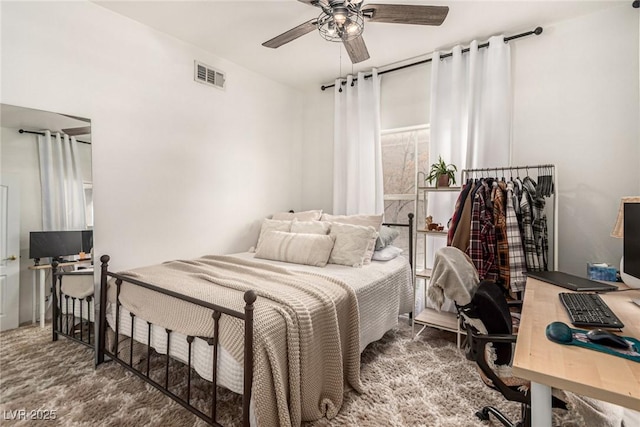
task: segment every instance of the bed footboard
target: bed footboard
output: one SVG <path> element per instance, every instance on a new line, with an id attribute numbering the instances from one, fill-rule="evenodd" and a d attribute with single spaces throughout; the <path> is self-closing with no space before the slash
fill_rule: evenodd
<path id="1" fill-rule="evenodd" d="M 118 363 L 211 425 L 220 426 L 217 420 L 217 395 L 216 391 L 218 360 L 219 322 L 222 315 L 235 317 L 244 321 L 244 354 L 242 408 L 243 426 L 250 427 L 249 410 L 252 390 L 253 374 L 253 316 L 254 306 L 257 296 L 253 289 L 244 293 L 245 308 L 243 313 L 160 288 L 153 285 L 108 271 L 109 255 L 101 256 L 101 280 L 97 364 L 105 363 L 105 356 Z M 131 285 L 143 287 L 211 310 L 214 333 L 212 338 L 205 338 L 212 351 L 213 359 L 211 409 L 208 414 L 191 404 L 191 374 L 193 369 L 191 365 L 192 343 L 196 337 L 186 336 L 188 351 L 186 398 L 178 395 L 170 390 L 169 371 L 171 358 L 169 348 L 172 331 L 166 328 L 167 342 L 163 384 L 153 379 L 150 375 L 151 341 L 151 323 L 147 322 L 146 363 L 138 364 L 134 363 L 134 347 L 133 343 L 135 314 L 131 312 L 131 324 L 129 352 L 124 359 L 120 357 L 118 349 L 120 334 L 120 303 L 119 298 L 121 286 L 125 282 Z M 114 278 L 116 289 L 115 320 L 114 330 L 115 339 L 113 352 L 107 348 L 107 287 L 109 278 Z"/>
<path id="2" fill-rule="evenodd" d="M 81 297 L 64 294 L 62 290 L 62 284 L 65 277 L 69 279 L 85 278 L 91 282 L 91 287 L 93 287 L 93 271 L 68 273 L 58 270 L 58 261 L 52 261 L 52 340 L 57 341 L 59 335 L 62 335 L 69 339 L 80 343 L 87 346 L 93 350 L 95 343 L 95 337 L 92 331 L 94 326 L 93 319 L 94 303 L 93 294 Z"/>

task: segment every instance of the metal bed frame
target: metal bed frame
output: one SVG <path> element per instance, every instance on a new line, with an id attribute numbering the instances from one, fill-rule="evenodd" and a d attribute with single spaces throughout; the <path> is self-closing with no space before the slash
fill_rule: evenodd
<path id="1" fill-rule="evenodd" d="M 93 350 L 95 345 L 95 336 L 92 337 L 91 331 L 93 328 L 93 323 L 83 317 L 83 306 L 86 302 L 86 309 L 87 317 L 90 318 L 90 314 L 93 309 L 91 302 L 94 300 L 92 295 L 82 298 L 77 298 L 69 295 L 65 295 L 62 291 L 62 282 L 65 272 L 58 270 L 59 263 L 54 260 L 51 265 L 52 269 L 52 341 L 57 341 L 59 336 L 62 335 L 71 340 L 85 345 Z M 93 278 L 93 271 L 81 272 L 73 272 L 74 275 L 91 275 Z M 80 313 L 79 317 L 75 317 L 76 301 L 78 304 Z M 76 318 L 80 322 L 78 328 L 76 328 Z M 62 312 L 63 304 L 65 308 L 66 314 Z M 71 303 L 71 312 L 69 309 Z M 85 335 L 85 326 L 87 326 Z"/>
<path id="2" fill-rule="evenodd" d="M 254 306 L 257 296 L 253 290 L 245 291 L 244 296 L 245 305 L 243 313 L 219 305 L 210 303 L 160 288 L 148 283 L 108 271 L 109 255 L 104 255 L 100 257 L 101 265 L 99 323 L 97 357 L 97 365 L 104 363 L 108 358 L 116 362 L 209 424 L 222 427 L 217 421 L 217 370 L 219 331 L 219 322 L 222 315 L 234 317 L 244 321 L 244 352 L 242 408 L 242 426 L 246 427 L 250 426 L 249 409 L 252 392 L 253 370 L 253 342 L 254 322 L 253 318 Z M 119 298 L 121 287 L 123 282 L 167 295 L 211 310 L 214 329 L 213 338 L 203 338 L 211 348 L 213 356 L 211 411 L 208 415 L 191 404 L 191 365 L 192 343 L 196 337 L 187 336 L 188 351 L 186 399 L 171 391 L 169 381 L 171 330 L 165 329 L 167 336 L 167 345 L 164 370 L 164 385 L 150 377 L 151 337 L 152 323 L 147 322 L 146 365 L 142 371 L 133 362 L 133 339 L 135 327 L 135 314 L 131 312 L 131 342 L 127 361 L 118 356 L 120 328 L 120 303 Z M 115 347 L 113 352 L 106 348 L 107 323 L 106 318 L 107 294 L 107 285 L 110 278 L 115 279 L 116 293 L 115 318 Z M 409 237 L 409 262 L 412 269 L 413 249 L 413 221 L 414 215 L 410 212 L 407 224 L 386 223 L 382 225 L 398 227 L 408 227 Z"/>

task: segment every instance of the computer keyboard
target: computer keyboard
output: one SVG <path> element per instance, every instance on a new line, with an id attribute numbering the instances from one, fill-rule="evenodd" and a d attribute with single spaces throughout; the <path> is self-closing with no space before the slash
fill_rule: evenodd
<path id="1" fill-rule="evenodd" d="M 584 326 L 606 328 L 622 328 L 625 326 L 606 304 L 598 294 L 592 293 L 560 293 L 559 296 L 571 319 L 572 324 L 579 327 Z"/>

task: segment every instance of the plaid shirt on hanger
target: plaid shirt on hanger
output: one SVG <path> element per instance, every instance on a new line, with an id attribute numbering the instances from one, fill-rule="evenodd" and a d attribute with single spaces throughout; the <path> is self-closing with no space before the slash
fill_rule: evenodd
<path id="1" fill-rule="evenodd" d="M 535 197 L 535 186 L 532 192 L 529 184 L 528 186 L 526 177 L 523 186 L 522 196 L 520 203 L 522 217 L 523 237 L 523 245 L 525 254 L 527 269 L 529 271 L 541 271 L 536 245 L 536 241 L 533 229 L 533 221 L 532 196 Z"/>
<path id="2" fill-rule="evenodd" d="M 498 277 L 495 259 L 496 247 L 496 240 L 494 223 L 493 223 L 491 203 L 489 199 L 490 195 L 490 190 L 486 182 L 483 182 L 478 190 L 474 195 L 471 220 L 471 233 L 470 244 L 468 254 L 476 267 L 480 280 L 488 279 L 496 281 Z"/>
<path id="3" fill-rule="evenodd" d="M 506 229 L 509 252 L 510 286 L 512 293 L 524 291 L 526 280 L 526 261 L 522 242 L 520 229 L 515 211 L 513 194 L 514 186 L 513 182 L 507 182 L 506 227 Z"/>
<path id="4" fill-rule="evenodd" d="M 503 182 L 494 182 L 493 185 L 491 199 L 493 203 L 493 211 L 496 241 L 498 274 L 503 286 L 509 290 L 510 279 L 509 258 L 509 250 L 506 229 L 505 196 L 503 192 L 507 185 Z"/>
<path id="5" fill-rule="evenodd" d="M 526 177 L 523 184 L 528 191 L 531 197 L 532 211 L 533 216 L 532 227 L 539 269 L 544 271 L 548 270 L 548 246 L 547 223 L 546 213 L 544 212 L 545 204 L 544 196 L 540 195 L 536 188 L 536 184 L 531 178 Z"/>

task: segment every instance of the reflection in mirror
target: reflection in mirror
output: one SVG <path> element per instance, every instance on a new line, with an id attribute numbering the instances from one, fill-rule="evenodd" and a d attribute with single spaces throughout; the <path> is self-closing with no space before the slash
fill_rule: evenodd
<path id="1" fill-rule="evenodd" d="M 89 119 L 4 104 L 0 104 L 0 190 L 2 230 L 0 244 L 0 329 L 5 330 L 38 320 L 43 328 L 50 315 L 51 300 L 49 296 L 51 279 L 50 258 L 39 259 L 41 269 L 37 268 L 30 256 L 30 232 L 93 230 L 91 142 L 91 123 Z M 91 256 L 90 248 L 82 249 L 85 253 L 59 254 L 69 261 Z M 91 267 L 91 262 L 75 263 L 71 268 Z"/>

